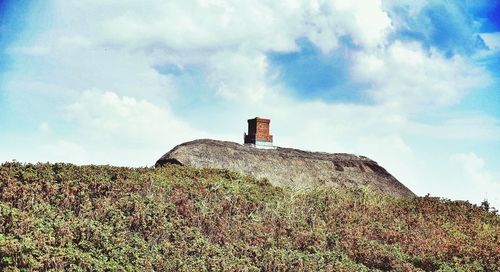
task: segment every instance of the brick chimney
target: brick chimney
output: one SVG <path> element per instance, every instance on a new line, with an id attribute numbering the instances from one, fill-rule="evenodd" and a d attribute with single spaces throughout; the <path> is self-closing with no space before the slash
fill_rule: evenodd
<path id="1" fill-rule="evenodd" d="M 269 134 L 269 129 L 270 119 L 266 119 L 257 117 L 248 120 L 248 134 L 244 133 L 244 143 L 250 145 L 258 147 L 273 147 L 273 136 Z"/>

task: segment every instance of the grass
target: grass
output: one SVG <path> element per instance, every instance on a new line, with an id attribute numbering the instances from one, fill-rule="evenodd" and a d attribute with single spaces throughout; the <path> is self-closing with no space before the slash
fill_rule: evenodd
<path id="1" fill-rule="evenodd" d="M 10 162 L 0 165 L 0 271 L 37 271 L 41 270 L 68 271 L 381 271 L 500 271 L 500 216 L 467 202 L 428 197 L 396 198 L 365 190 L 344 190 L 320 188 L 304 191 L 275 187 L 264 181 L 225 170 L 199 169 L 182 166 L 169 166 L 156 169 L 148 168 L 124 168 L 108 166 L 77 166 L 69 164 L 25 164 Z"/>

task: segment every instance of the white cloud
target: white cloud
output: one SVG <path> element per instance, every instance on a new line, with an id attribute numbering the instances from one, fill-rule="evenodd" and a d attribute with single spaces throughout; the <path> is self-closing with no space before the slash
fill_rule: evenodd
<path id="1" fill-rule="evenodd" d="M 336 0 L 338 1 L 333 1 L 337 7 L 337 10 L 341 13 L 348 11 L 348 16 L 352 16 L 351 21 L 344 17 L 345 22 L 354 21 L 353 25 L 348 27 L 348 33 L 352 35 L 354 39 L 354 41 L 361 45 L 372 47 L 379 45 L 384 44 L 386 36 L 391 30 L 391 21 L 387 13 L 382 8 L 382 1 L 359 1 L 361 0 L 354 1 Z"/>
<path id="2" fill-rule="evenodd" d="M 147 0 L 137 3 L 126 1 L 88 1 L 60 0 L 55 2 L 56 12 L 55 16 L 61 18 L 61 23 L 70 26 L 84 37 L 90 38 L 101 44 L 123 47 L 130 49 L 149 50 L 160 50 L 165 54 L 174 53 L 208 51 L 231 50 L 242 47 L 264 51 L 270 50 L 287 51 L 296 49 L 295 40 L 299 37 L 308 37 L 319 47 L 326 51 L 336 48 L 338 37 L 349 35 L 356 44 L 372 47 L 384 42 L 386 34 L 390 31 L 390 19 L 381 6 L 381 1 L 347 1 L 343 0 L 327 1 L 318 0 L 308 1 L 170 1 Z"/>
<path id="3" fill-rule="evenodd" d="M 267 84 L 270 79 L 267 59 L 265 55 L 259 52 L 247 53 L 237 52 L 221 52 L 214 55 L 207 61 L 207 72 L 209 81 L 216 91 L 216 94 L 230 101 L 240 101 L 250 99 L 256 101 L 260 101 L 272 95 L 272 88 Z"/>
<path id="4" fill-rule="evenodd" d="M 103 92 L 95 90 L 89 90 L 82 93 L 78 100 L 66 107 L 66 112 L 71 121 L 76 122 L 78 136 L 71 137 L 87 149 L 90 157 L 98 161 L 123 165 L 149 165 L 153 163 L 156 156 L 170 148 L 184 141 L 205 137 L 205 133 L 196 130 L 172 115 L 168 109 L 161 108 L 145 100 L 138 100 L 132 97 L 120 96 L 112 92 Z M 128 153 L 134 157 L 123 157 L 123 153 Z"/>
<path id="5" fill-rule="evenodd" d="M 103 43 L 122 46 L 132 49 L 153 49 L 158 47 L 162 50 L 185 51 L 213 50 L 234 48 L 243 44 L 253 47 L 280 49 L 294 47 L 288 32 L 294 31 L 295 24 L 300 26 L 300 22 L 289 21 L 285 24 L 285 19 L 290 16 L 294 17 L 300 10 L 300 6 L 288 5 L 272 1 L 240 1 L 236 2 L 226 1 L 163 1 L 149 0 L 138 3 L 119 1 L 107 1 L 106 5 L 102 5 L 100 1 L 58 1 L 57 5 L 61 13 L 73 14 L 76 8 L 80 11 L 76 18 L 66 18 L 71 21 L 86 17 L 92 17 L 94 22 L 89 22 L 96 32 L 92 37 Z M 280 13 L 275 12 L 280 9 Z"/>
<path id="6" fill-rule="evenodd" d="M 500 32 L 497 32 L 493 33 L 481 33 L 480 36 L 485 43 L 488 48 L 487 52 L 482 52 L 483 56 L 484 55 L 494 54 L 500 52 Z"/>
<path id="7" fill-rule="evenodd" d="M 31 161 L 52 162 L 69 162 L 77 164 L 88 164 L 92 162 L 88 153 L 85 148 L 80 145 L 76 143 L 64 140 L 57 140 L 57 141 L 39 146 L 31 156 Z"/>
<path id="8" fill-rule="evenodd" d="M 51 129 L 48 123 L 46 122 L 41 122 L 39 126 L 39 130 L 41 133 L 48 134 L 51 132 Z"/>
<path id="9" fill-rule="evenodd" d="M 387 35 L 394 31 L 391 20 L 380 1 L 349 1 L 345 0 L 317 1 L 170 1 L 146 0 L 138 4 L 132 1 L 58 0 L 54 5 L 54 15 L 58 23 L 54 29 L 41 36 L 39 42 L 45 47 L 52 47 L 52 58 L 57 58 L 66 70 L 82 75 L 77 89 L 95 88 L 113 90 L 120 94 L 157 100 L 165 90 L 174 90 L 175 77 L 157 74 L 151 67 L 169 64 L 181 67 L 190 64 L 199 65 L 218 94 L 225 99 L 259 99 L 276 90 L 276 86 L 270 86 L 269 81 L 273 72 L 268 66 L 266 54 L 271 51 L 283 52 L 297 50 L 296 40 L 305 37 L 326 53 L 337 48 L 340 39 L 348 38 L 359 48 L 350 52 L 354 57 L 354 66 L 345 68 L 351 70 L 353 78 L 369 86 L 366 94 L 378 103 L 389 104 L 402 110 L 418 110 L 455 104 L 471 89 L 485 84 L 488 80 L 485 71 L 457 56 L 450 59 L 446 58 L 436 51 L 427 52 L 417 43 L 389 42 Z M 146 88 L 151 90 L 146 92 L 138 91 Z M 422 7 L 421 3 L 410 6 Z"/>
<path id="10" fill-rule="evenodd" d="M 7 53 L 12 54 L 19 54 L 36 57 L 37 56 L 42 56 L 47 54 L 50 50 L 49 48 L 41 45 L 36 45 L 32 46 L 19 46 L 13 47 L 7 50 Z"/>
<path id="11" fill-rule="evenodd" d="M 375 52 L 369 51 L 361 52 L 356 55 L 353 70 L 353 78 L 371 85 L 370 95 L 378 102 L 390 105 L 404 111 L 419 110 L 452 105 L 458 102 L 470 90 L 487 84 L 490 80 L 486 71 L 469 63 L 463 58 L 456 56 L 450 59 L 446 58 L 436 51 L 425 52 L 419 43 L 405 43 L 397 41 L 385 49 Z"/>
<path id="12" fill-rule="evenodd" d="M 467 191 L 467 195 L 465 197 L 474 199 L 476 203 L 480 203 L 485 198 L 496 207 L 500 207 L 500 177 L 496 177 L 489 171 L 485 168 L 485 160 L 477 155 L 473 152 L 466 153 L 461 153 L 453 154 L 450 158 L 450 162 L 457 167 L 457 170 L 465 175 L 465 179 L 461 184 L 459 180 L 454 181 L 460 186 L 464 186 Z"/>
<path id="13" fill-rule="evenodd" d="M 182 139 L 186 139 L 199 136 L 200 133 L 194 130 L 184 123 L 178 120 L 167 109 L 159 107 L 145 100 L 138 100 L 134 98 L 125 96 L 120 96 L 112 92 L 101 92 L 94 89 L 83 92 L 79 100 L 69 105 L 66 110 L 70 118 L 78 122 L 83 133 L 87 133 L 97 136 L 103 141 L 102 135 L 112 141 L 118 141 L 123 138 L 124 140 L 133 142 L 160 143 L 165 140 L 165 135 L 170 134 L 174 141 Z"/>
<path id="14" fill-rule="evenodd" d="M 425 52 L 418 43 L 405 43 L 397 41 L 385 50 L 374 52 L 362 52 L 357 55 L 353 70 L 353 77 L 357 80 L 368 83 L 372 86 L 370 93 L 378 102 L 390 105 L 401 110 L 419 110 L 452 105 L 456 103 L 470 90 L 481 86 L 485 86 L 489 80 L 488 74 L 484 70 L 469 63 L 463 58 L 456 56 L 450 59 L 446 58 L 436 51 Z"/>
<path id="15" fill-rule="evenodd" d="M 481 37 L 489 48 L 496 51 L 500 50 L 500 32 L 497 32 L 493 33 L 483 33 L 480 35 Z"/>
<path id="16" fill-rule="evenodd" d="M 443 122 L 435 124 L 413 123 L 408 127 L 412 134 L 435 139 L 460 140 L 491 141 L 500 141 L 500 121 L 490 116 L 479 114 L 470 113 L 465 116 L 461 116 L 449 117 Z"/>

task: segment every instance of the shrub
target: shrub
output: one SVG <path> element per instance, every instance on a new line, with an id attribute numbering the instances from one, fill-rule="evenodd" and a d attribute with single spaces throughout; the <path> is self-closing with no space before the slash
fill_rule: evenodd
<path id="1" fill-rule="evenodd" d="M 396 198 L 365 190 L 322 188 L 300 191 L 272 186 L 268 181 L 256 179 L 225 170 L 191 168 L 184 166 L 168 166 L 160 168 L 130 168 L 106 166 L 77 166 L 69 164 L 25 164 L 10 162 L 0 165 L 0 271 L 37 270 L 100 271 L 126 270 L 167 271 L 376 271 L 384 270 L 403 271 L 500 271 L 500 218 L 495 213 L 463 201 L 453 201 L 430 197 Z"/>

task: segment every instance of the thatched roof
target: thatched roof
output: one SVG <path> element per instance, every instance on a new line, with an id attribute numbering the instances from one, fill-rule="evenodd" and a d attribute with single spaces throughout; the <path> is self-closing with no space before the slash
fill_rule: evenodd
<path id="1" fill-rule="evenodd" d="M 188 165 L 201 168 L 223 168 L 255 176 L 259 178 L 266 178 L 275 185 L 303 188 L 317 186 L 363 187 L 367 187 L 393 195 L 406 196 L 413 196 L 414 194 L 376 162 L 366 157 L 340 153 L 335 154 L 319 152 L 311 152 L 288 148 L 262 149 L 230 142 L 202 139 L 180 144 L 160 158 L 156 163 L 156 167 L 166 164 L 175 164 Z"/>

